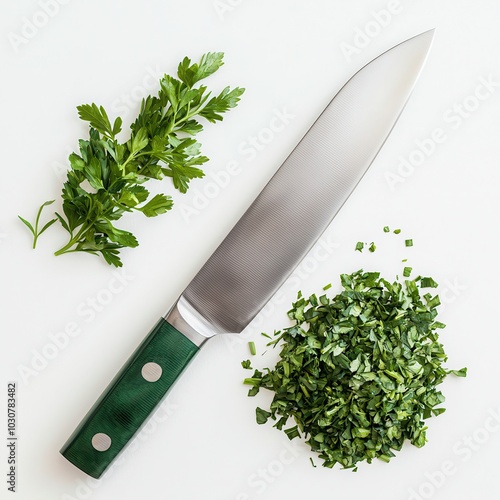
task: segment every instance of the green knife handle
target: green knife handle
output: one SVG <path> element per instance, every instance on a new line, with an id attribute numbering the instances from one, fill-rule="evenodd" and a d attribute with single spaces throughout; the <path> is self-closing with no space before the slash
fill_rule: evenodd
<path id="1" fill-rule="evenodd" d="M 62 448 L 60 453 L 78 468 L 94 478 L 99 478 L 119 453 L 136 433 L 161 401 L 192 358 L 200 350 L 197 346 L 162 318 L 161 318 L 141 344 L 128 360 L 94 405 Z"/>

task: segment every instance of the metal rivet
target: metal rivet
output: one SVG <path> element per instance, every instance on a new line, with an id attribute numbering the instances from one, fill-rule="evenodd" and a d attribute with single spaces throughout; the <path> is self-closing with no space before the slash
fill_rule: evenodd
<path id="1" fill-rule="evenodd" d="M 149 382 L 155 382 L 160 379 L 162 374 L 162 370 L 161 366 L 154 362 L 150 362 L 145 364 L 142 368 L 141 373 L 144 379 Z"/>
<path id="2" fill-rule="evenodd" d="M 92 438 L 92 445 L 97 451 L 101 451 L 101 452 L 105 451 L 109 449 L 111 445 L 111 439 L 107 434 L 101 433 L 96 433 Z"/>

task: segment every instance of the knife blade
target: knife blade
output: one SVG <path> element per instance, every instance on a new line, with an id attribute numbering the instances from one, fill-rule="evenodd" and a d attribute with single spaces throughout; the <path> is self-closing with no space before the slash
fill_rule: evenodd
<path id="1" fill-rule="evenodd" d="M 241 218 L 194 278 L 167 314 L 161 318 L 103 393 L 61 449 L 62 456 L 93 478 L 99 478 L 141 427 L 207 339 L 221 333 L 239 333 L 248 325 L 300 262 L 325 230 L 361 179 L 385 142 L 406 104 L 427 58 L 434 34 L 431 30 L 404 41 L 380 55 L 357 72 L 339 91 L 304 136 Z"/>

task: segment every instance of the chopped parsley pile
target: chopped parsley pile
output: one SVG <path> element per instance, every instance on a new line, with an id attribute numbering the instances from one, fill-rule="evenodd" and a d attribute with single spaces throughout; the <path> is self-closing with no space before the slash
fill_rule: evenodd
<path id="1" fill-rule="evenodd" d="M 268 412 L 258 407 L 256 411 L 257 422 L 264 425 L 270 417 L 275 422 L 274 426 L 286 433 L 290 439 L 303 436 L 311 448 L 323 461 L 323 466 L 331 468 L 338 463 L 344 468 L 357 470 L 357 463 L 366 460 L 369 464 L 375 457 L 388 462 L 407 439 L 418 448 L 426 443 L 426 419 L 446 411 L 440 405 L 445 399 L 438 387 L 448 374 L 466 377 L 466 370 L 447 370 L 442 366 L 447 357 L 437 332 L 446 326 L 436 320 L 439 297 L 427 291 L 438 286 L 432 278 L 419 277 L 391 283 L 377 273 L 360 271 L 341 275 L 342 292 L 330 299 L 326 295 L 303 298 L 301 292 L 288 315 L 296 324 L 276 334 L 272 344 L 281 346 L 280 360 L 273 369 L 257 370 L 244 383 L 252 386 L 248 395 L 255 396 L 262 387 L 275 393 Z"/>

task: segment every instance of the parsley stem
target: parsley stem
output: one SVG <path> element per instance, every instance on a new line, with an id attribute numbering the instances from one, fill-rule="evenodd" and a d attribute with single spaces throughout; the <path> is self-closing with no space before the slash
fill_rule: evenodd
<path id="1" fill-rule="evenodd" d="M 39 229 L 39 225 L 41 214 L 44 208 L 45 207 L 54 203 L 53 199 L 42 204 L 39 209 L 35 221 L 34 226 L 28 221 L 20 216 L 18 216 L 21 221 L 25 224 L 33 235 L 33 243 L 32 248 L 36 250 L 36 246 L 39 236 L 55 223 L 57 219 L 53 219 L 48 222 L 44 225 L 42 229 Z"/>
<path id="2" fill-rule="evenodd" d="M 63 254 L 67 253 L 71 251 L 71 248 L 76 242 L 77 241 L 72 239 L 68 242 L 69 243 L 54 253 L 55 256 L 59 256 Z"/>
<path id="3" fill-rule="evenodd" d="M 61 255 L 65 253 L 69 253 L 74 245 L 77 244 L 80 239 L 85 233 L 91 229 L 91 227 L 86 227 L 84 226 L 77 234 L 77 235 L 71 238 L 70 239 L 67 244 L 53 254 L 57 256 Z"/>
<path id="4" fill-rule="evenodd" d="M 128 157 L 122 165 L 121 163 L 121 170 L 125 171 L 125 168 L 128 163 L 132 160 L 136 158 L 136 154 L 132 152 Z"/>

